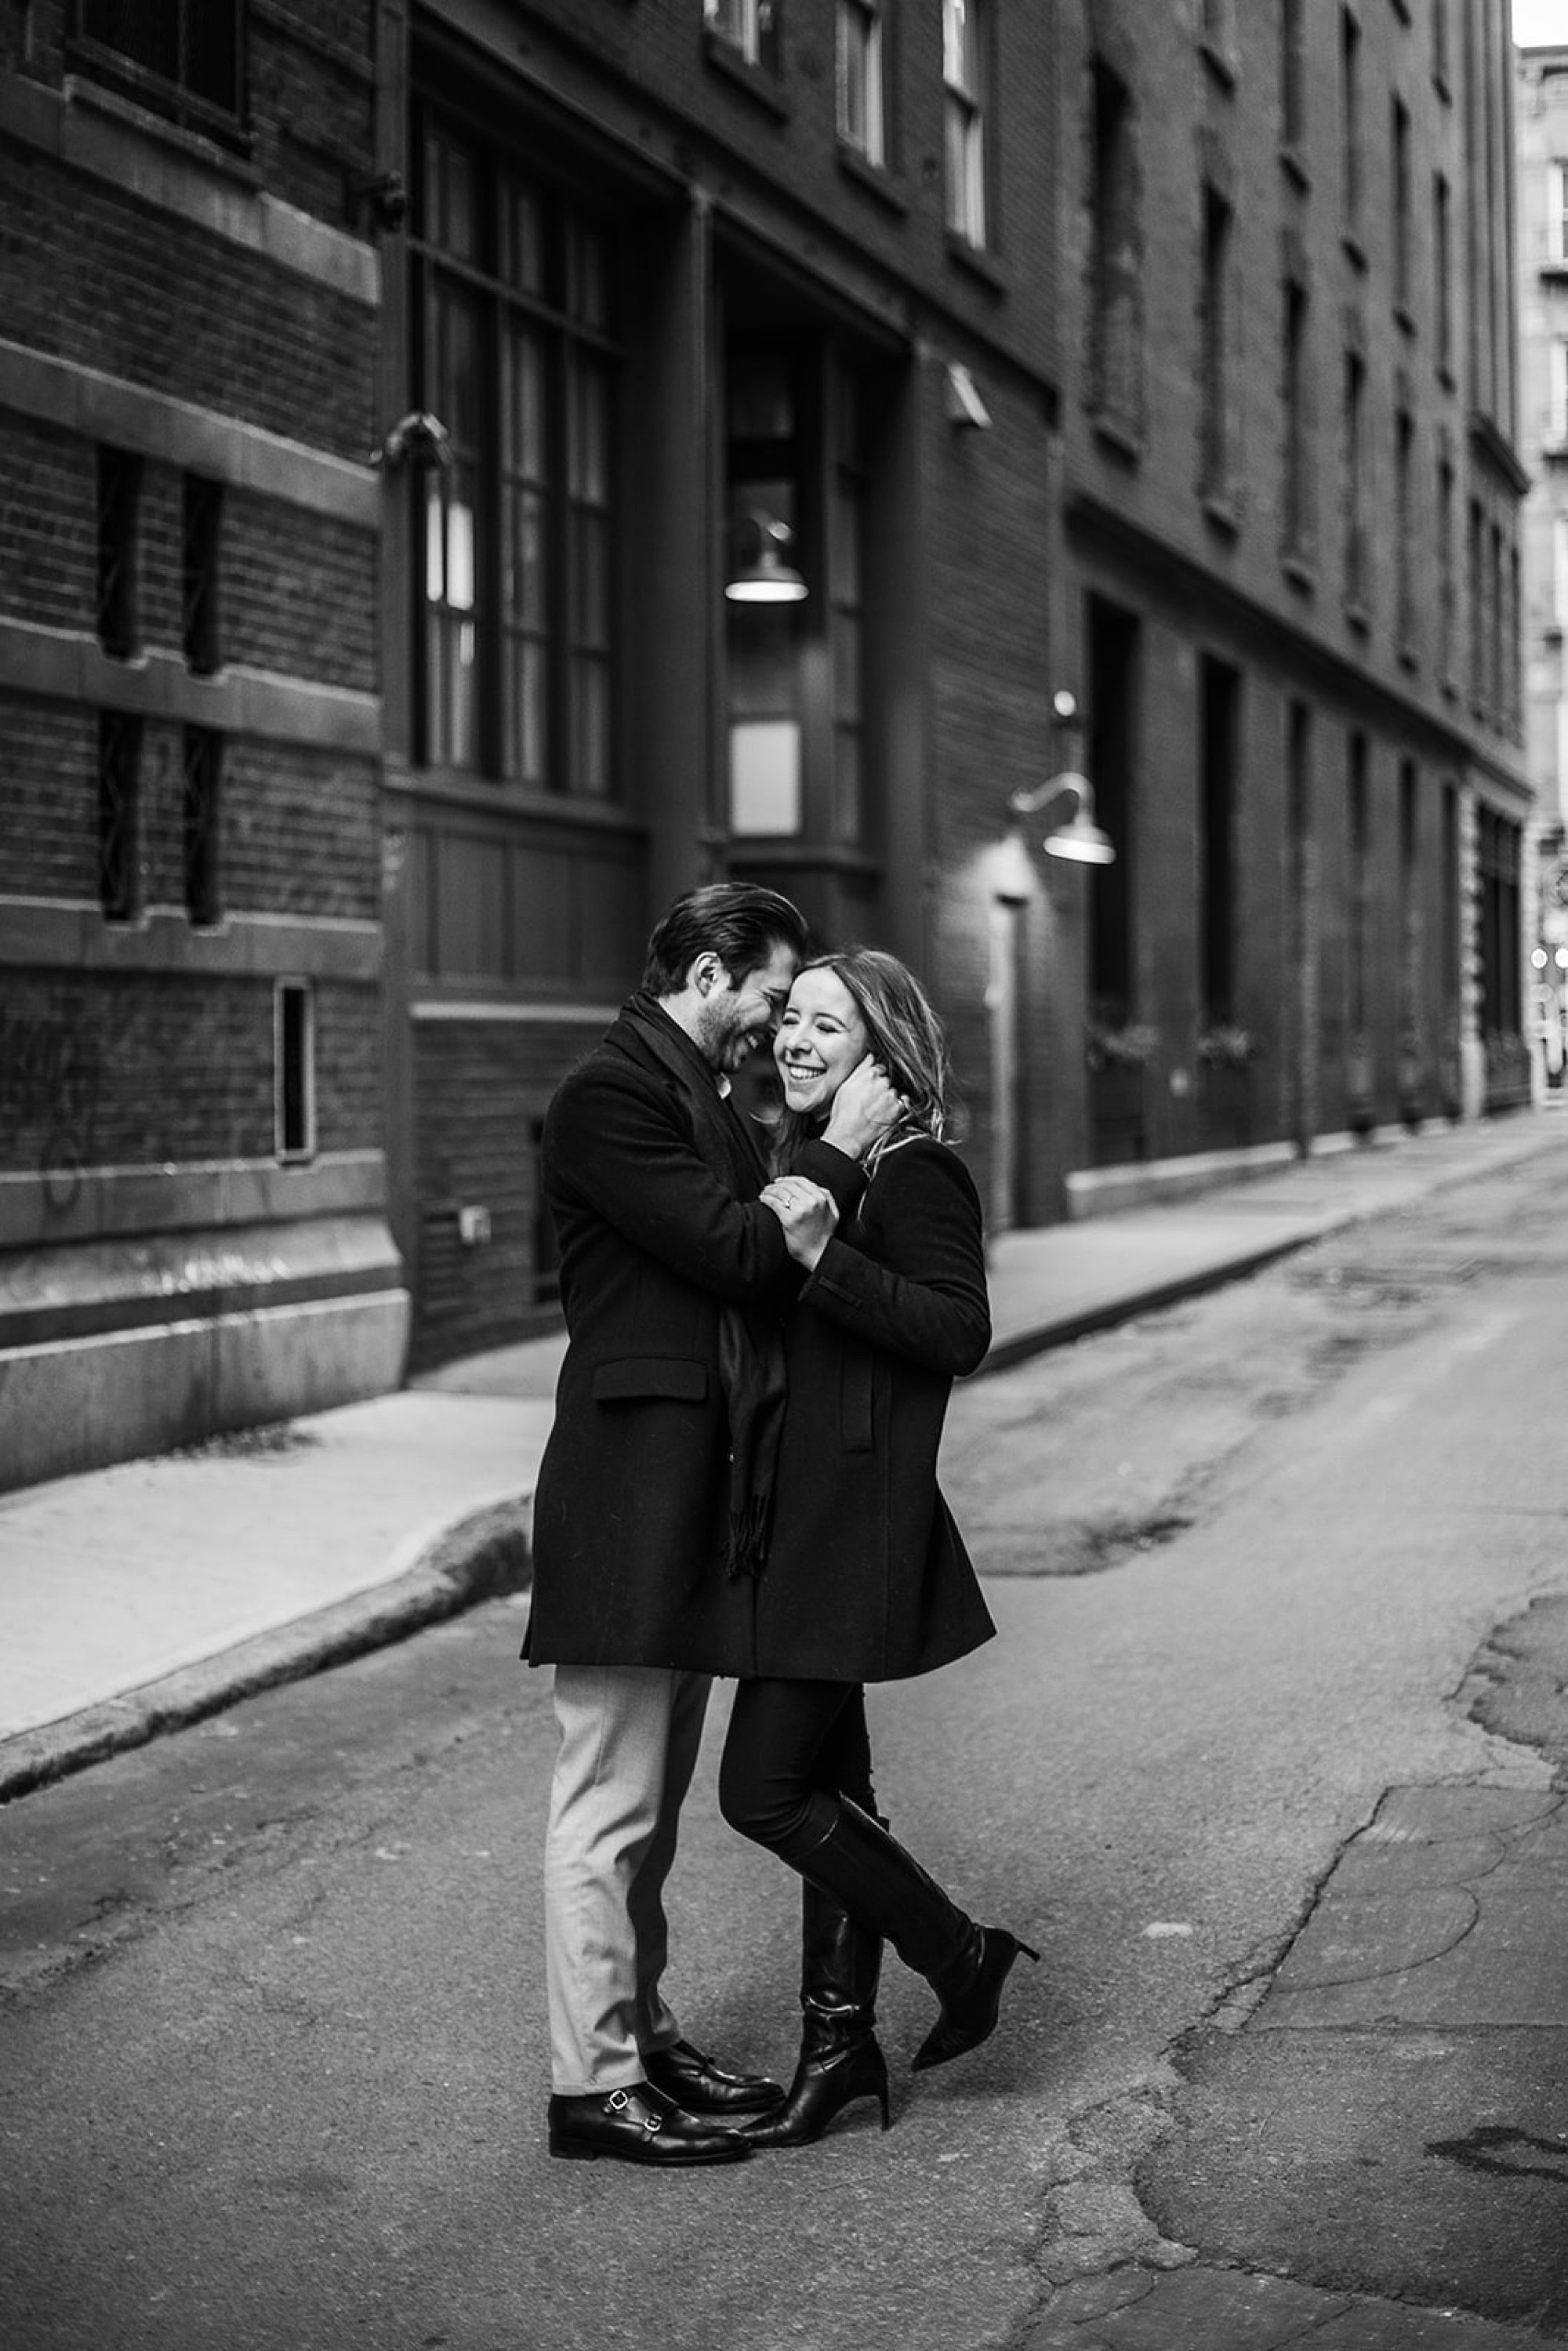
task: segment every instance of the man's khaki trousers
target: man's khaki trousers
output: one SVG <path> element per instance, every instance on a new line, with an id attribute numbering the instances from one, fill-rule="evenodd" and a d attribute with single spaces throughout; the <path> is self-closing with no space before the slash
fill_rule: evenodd
<path id="1" fill-rule="evenodd" d="M 556 1666 L 553 1699 L 559 1731 L 545 1855 L 545 1935 L 553 2090 L 565 2095 L 611 2092 L 643 2078 L 643 2053 L 670 2046 L 681 2034 L 659 1989 L 668 1953 L 663 1890 L 675 1855 L 679 1812 L 695 1769 L 711 1683 L 708 1676 L 647 1667 Z"/>

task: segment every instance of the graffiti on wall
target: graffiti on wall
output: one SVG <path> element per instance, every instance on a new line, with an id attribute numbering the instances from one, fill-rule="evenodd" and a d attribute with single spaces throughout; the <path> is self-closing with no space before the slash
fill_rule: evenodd
<path id="1" fill-rule="evenodd" d="M 94 1164 L 97 1129 L 111 1043 L 77 1010 L 57 1008 L 45 1013 L 0 1013 L 0 1165 L 28 1168 L 41 1178 L 47 1208 L 60 1214 L 72 1207 L 81 1188 L 84 1169 Z"/>

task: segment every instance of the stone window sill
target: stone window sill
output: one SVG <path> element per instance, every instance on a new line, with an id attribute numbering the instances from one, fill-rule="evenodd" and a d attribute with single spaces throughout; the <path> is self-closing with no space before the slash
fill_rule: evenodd
<path id="1" fill-rule="evenodd" d="M 885 166 L 873 164 L 856 149 L 841 142 L 837 150 L 837 161 L 840 171 L 857 186 L 898 217 L 905 216 L 909 209 L 908 198 L 894 183 Z"/>
<path id="2" fill-rule="evenodd" d="M 727 78 L 776 121 L 788 122 L 793 111 L 789 99 L 780 86 L 776 76 L 765 67 L 752 64 L 723 35 L 710 28 L 706 32 L 706 54 L 708 66 Z"/>

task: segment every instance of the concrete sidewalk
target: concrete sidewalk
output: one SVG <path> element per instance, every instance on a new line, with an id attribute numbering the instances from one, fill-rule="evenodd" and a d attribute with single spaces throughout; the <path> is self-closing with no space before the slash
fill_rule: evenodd
<path id="1" fill-rule="evenodd" d="M 483 1595 L 526 1582 L 528 1510 L 564 1341 L 556 1336 L 465 1360 L 382 1399 L 0 1497 L 0 1586 L 6 1635 L 0 1663 L 0 1801 L 221 1707 L 240 1696 L 401 1636 Z M 1333 1152 L 1190 1198 L 1001 1238 L 992 1249 L 993 1370 L 1242 1275 L 1349 1223 L 1396 1210 L 1449 1185 L 1546 1151 L 1568 1155 L 1568 1119 L 1551 1112 Z"/>

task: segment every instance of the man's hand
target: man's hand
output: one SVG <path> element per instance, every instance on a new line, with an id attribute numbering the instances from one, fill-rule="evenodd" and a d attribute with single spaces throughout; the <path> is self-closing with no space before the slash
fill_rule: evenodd
<path id="1" fill-rule="evenodd" d="M 845 1078 L 834 1099 L 822 1140 L 857 1162 L 894 1125 L 907 1104 L 894 1090 L 883 1066 L 868 1053 Z"/>
<path id="2" fill-rule="evenodd" d="M 837 1206 L 829 1191 L 802 1177 L 784 1176 L 771 1181 L 759 1196 L 761 1203 L 770 1209 L 781 1224 L 789 1254 L 810 1271 L 815 1268 L 837 1223 Z"/>

